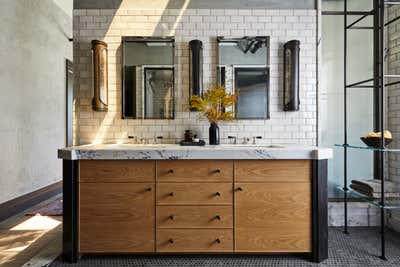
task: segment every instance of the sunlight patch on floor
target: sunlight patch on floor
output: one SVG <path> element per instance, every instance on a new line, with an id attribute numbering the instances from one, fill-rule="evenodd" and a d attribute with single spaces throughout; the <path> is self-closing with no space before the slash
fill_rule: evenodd
<path id="1" fill-rule="evenodd" d="M 26 220 L 19 224 L 11 228 L 10 230 L 14 231 L 25 230 L 49 230 L 53 229 L 59 225 L 61 224 L 61 222 L 50 217 L 46 216 L 39 215 L 35 215 Z"/>
<path id="2" fill-rule="evenodd" d="M 7 266 L 20 266 L 30 258 L 33 256 L 41 246 L 45 245 L 48 239 L 47 234 L 51 236 L 54 235 L 52 230 L 61 231 L 57 228 L 62 225 L 62 217 L 57 217 L 43 216 L 38 214 L 34 216 L 23 216 L 16 220 L 16 222 L 4 228 L 0 229 L 0 266 L 6 265 Z"/>

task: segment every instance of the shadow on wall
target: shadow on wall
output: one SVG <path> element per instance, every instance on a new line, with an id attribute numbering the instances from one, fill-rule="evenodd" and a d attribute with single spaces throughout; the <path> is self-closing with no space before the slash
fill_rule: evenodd
<path id="1" fill-rule="evenodd" d="M 110 132 L 110 127 L 116 125 L 126 127 L 142 123 L 141 119 L 129 122 L 121 120 L 122 98 L 122 81 L 121 77 L 122 61 L 121 36 L 174 36 L 182 16 L 188 7 L 190 0 L 178 1 L 170 1 L 163 7 L 161 6 L 157 9 L 149 9 L 147 15 L 154 15 L 154 27 L 145 29 L 130 19 L 134 16 L 141 15 L 142 10 L 127 9 L 122 4 L 122 0 L 107 1 L 106 9 L 75 9 L 73 22 L 74 38 L 74 56 L 75 90 L 74 94 L 75 118 L 88 122 L 82 127 L 75 120 L 75 128 L 77 132 L 76 141 L 76 145 L 91 143 L 120 142 L 126 140 L 127 131 L 122 130 L 118 133 Z M 91 105 L 93 95 L 92 82 L 91 43 L 93 39 L 105 41 L 108 45 L 108 96 L 109 112 L 93 112 Z M 178 54 L 188 47 L 184 42 L 176 42 L 175 64 L 178 68 L 176 72 L 176 81 L 182 81 L 182 76 L 180 68 L 183 62 L 178 62 L 179 58 Z M 99 6 L 98 1 L 85 1 L 85 6 L 94 8 Z M 178 93 L 189 94 L 184 90 L 175 90 L 175 99 Z M 81 5 L 74 1 L 75 8 Z"/>

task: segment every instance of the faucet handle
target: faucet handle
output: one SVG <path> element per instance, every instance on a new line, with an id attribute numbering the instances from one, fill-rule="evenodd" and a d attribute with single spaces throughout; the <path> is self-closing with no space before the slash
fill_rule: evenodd
<path id="1" fill-rule="evenodd" d="M 128 139 L 131 140 L 132 140 L 133 143 L 136 143 L 137 141 L 137 137 L 136 136 L 128 135 Z"/>
<path id="2" fill-rule="evenodd" d="M 262 139 L 262 136 L 253 136 L 253 144 L 256 144 L 256 139 Z"/>
<path id="3" fill-rule="evenodd" d="M 160 142 L 162 145 L 163 136 L 155 136 L 154 139 L 154 143 L 157 144 Z"/>
<path id="4" fill-rule="evenodd" d="M 226 138 L 230 139 L 234 139 L 234 144 L 238 143 L 237 142 L 237 137 L 235 136 L 229 136 Z"/>

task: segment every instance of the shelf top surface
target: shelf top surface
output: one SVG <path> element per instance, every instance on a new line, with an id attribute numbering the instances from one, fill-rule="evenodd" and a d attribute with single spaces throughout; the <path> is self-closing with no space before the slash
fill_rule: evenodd
<path id="1" fill-rule="evenodd" d="M 400 152 L 400 149 L 386 148 L 388 147 L 382 148 L 377 148 L 365 146 L 350 145 L 340 144 L 335 144 L 336 147 L 340 147 L 354 149 L 364 150 L 375 151 L 393 152 Z"/>
<path id="2" fill-rule="evenodd" d="M 374 206 L 379 208 L 390 209 L 400 209 L 400 198 L 385 198 L 385 206 L 381 205 L 380 199 L 372 198 L 371 198 L 360 193 L 352 189 L 348 189 L 347 194 L 351 197 L 355 199 L 359 200 L 363 202 L 366 202 Z M 337 191 L 343 194 L 344 196 L 345 190 L 341 187 L 337 187 Z"/>

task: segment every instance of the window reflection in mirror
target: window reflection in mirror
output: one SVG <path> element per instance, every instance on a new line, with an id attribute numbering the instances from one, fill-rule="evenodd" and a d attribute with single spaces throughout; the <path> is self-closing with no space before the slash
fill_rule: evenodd
<path id="1" fill-rule="evenodd" d="M 236 119 L 269 119 L 269 37 L 260 36 L 254 37 L 230 38 L 218 37 L 218 74 L 218 84 L 225 87 L 228 92 L 232 92 L 238 94 L 238 101 L 234 108 L 235 115 Z"/>
<path id="2" fill-rule="evenodd" d="M 137 37 L 123 37 L 122 45 L 123 53 L 123 118 L 140 119 L 174 119 L 174 38 L 159 38 L 151 37 L 147 38 Z"/>

